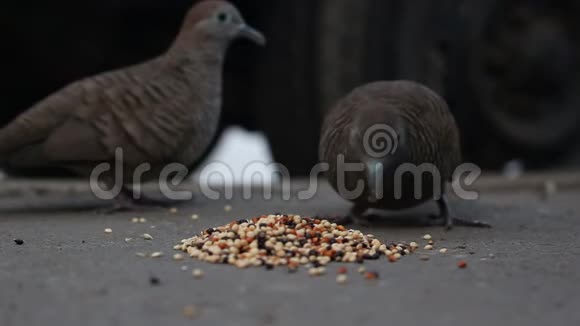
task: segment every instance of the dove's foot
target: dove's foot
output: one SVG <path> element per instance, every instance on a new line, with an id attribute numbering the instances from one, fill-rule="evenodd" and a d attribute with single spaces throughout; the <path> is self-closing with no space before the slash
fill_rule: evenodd
<path id="1" fill-rule="evenodd" d="M 476 220 L 473 221 L 452 217 L 449 211 L 448 204 L 445 196 L 443 196 L 436 201 L 440 211 L 440 214 L 436 216 L 431 216 L 432 225 L 444 225 L 447 230 L 449 230 L 456 226 L 474 227 L 481 228 L 491 228 L 491 225 L 485 222 Z"/>

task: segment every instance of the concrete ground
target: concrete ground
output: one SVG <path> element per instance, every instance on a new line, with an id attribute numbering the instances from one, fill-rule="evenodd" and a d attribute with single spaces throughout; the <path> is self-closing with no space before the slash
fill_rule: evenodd
<path id="1" fill-rule="evenodd" d="M 47 325 L 349 325 L 579 325 L 580 319 L 580 192 L 573 190 L 562 191 L 546 199 L 534 192 L 487 192 L 476 202 L 452 200 L 452 209 L 458 217 L 486 220 L 494 225 L 493 229 L 458 228 L 446 233 L 442 228 L 417 225 L 417 218 L 435 211 L 435 205 L 430 205 L 390 218 L 371 228 L 359 228 L 385 241 L 416 241 L 423 244 L 422 234 L 432 234 L 438 248 L 449 248 L 448 254 L 440 254 L 438 250 L 405 256 L 398 263 L 390 263 L 385 259 L 365 263 L 367 269 L 376 271 L 381 275 L 378 281 L 367 281 L 355 272 L 359 265 L 349 265 L 349 283 L 338 285 L 335 280 L 338 264 L 329 266 L 327 275 L 316 278 L 308 276 L 305 270 L 291 275 L 283 268 L 270 271 L 258 269 L 239 270 L 229 265 L 213 265 L 190 260 L 179 262 L 172 260 L 174 244 L 209 227 L 265 213 L 293 213 L 309 216 L 347 214 L 349 205 L 324 186 L 315 198 L 307 201 L 251 200 L 212 201 L 199 196 L 195 202 L 181 206 L 175 215 L 163 209 L 134 214 L 100 215 L 79 208 L 94 201 L 73 186 L 61 185 L 44 190 L 33 183 L 13 183 L 0 187 L 0 326 Z M 160 258 L 138 258 L 137 252 L 150 253 L 161 250 L 165 255 Z M 203 280 L 191 277 L 192 268 L 201 268 L 205 273 Z M 133 216 L 147 217 L 147 223 L 130 223 Z M 147 231 L 155 238 L 146 242 L 139 236 Z M 465 270 L 455 266 L 460 259 L 469 263 Z M 160 279 L 158 285 L 149 284 L 152 277 Z M 421 254 L 429 254 L 429 261 L 420 260 Z M 223 208 L 227 203 L 234 208 L 227 213 Z M 15 245 L 16 238 L 24 240 L 24 245 Z M 189 218 L 194 213 L 200 216 L 199 221 Z M 104 228 L 112 228 L 112 234 L 104 234 Z"/>

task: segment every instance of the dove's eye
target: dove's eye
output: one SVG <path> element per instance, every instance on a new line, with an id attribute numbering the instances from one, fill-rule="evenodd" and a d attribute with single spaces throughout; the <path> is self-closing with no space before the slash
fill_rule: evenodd
<path id="1" fill-rule="evenodd" d="M 228 21 L 229 19 L 229 17 L 227 13 L 222 12 L 217 15 L 217 19 L 220 23 L 224 23 Z"/>

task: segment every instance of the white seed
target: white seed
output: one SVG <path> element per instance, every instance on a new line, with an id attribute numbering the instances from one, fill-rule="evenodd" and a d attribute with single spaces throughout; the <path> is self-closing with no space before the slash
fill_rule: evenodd
<path id="1" fill-rule="evenodd" d="M 178 208 L 174 207 L 171 207 L 169 210 L 169 211 L 171 214 L 175 214 L 178 213 Z"/>
<path id="2" fill-rule="evenodd" d="M 199 317 L 200 313 L 201 313 L 199 308 L 193 305 L 189 305 L 184 307 L 183 312 L 184 317 L 188 318 L 189 319 L 194 319 L 198 317 Z"/>
<path id="3" fill-rule="evenodd" d="M 138 223 L 139 222 L 139 218 L 135 217 L 134 216 L 131 220 L 132 223 Z"/>
<path id="4" fill-rule="evenodd" d="M 364 266 L 360 266 L 358 269 L 358 273 L 362 273 L 361 274 L 365 272 L 366 272 L 366 268 Z"/>
<path id="5" fill-rule="evenodd" d="M 146 223 L 147 221 L 147 219 L 143 217 L 142 217 L 138 219 L 138 222 L 141 223 Z"/>
<path id="6" fill-rule="evenodd" d="M 443 248 L 438 251 L 443 254 L 446 253 L 447 253 L 448 249 L 447 248 Z"/>
<path id="7" fill-rule="evenodd" d="M 417 248 L 418 246 L 419 245 L 415 242 L 411 242 L 410 245 L 411 248 Z"/>
<path id="8" fill-rule="evenodd" d="M 142 235 L 143 239 L 148 240 L 153 240 L 153 238 L 150 234 L 146 233 Z"/>
<path id="9" fill-rule="evenodd" d="M 245 260 L 237 260 L 236 263 L 236 267 L 241 268 L 241 269 L 245 268 L 249 266 L 249 261 Z"/>
<path id="10" fill-rule="evenodd" d="M 183 260 L 184 258 L 185 257 L 181 254 L 177 253 L 173 255 L 173 259 L 176 260 Z"/>
<path id="11" fill-rule="evenodd" d="M 146 257 L 146 254 L 141 252 L 137 252 L 136 255 L 136 256 L 141 257 Z"/>
<path id="12" fill-rule="evenodd" d="M 133 240 L 132 238 L 125 238 L 124 240 L 125 242 L 129 242 Z"/>
<path id="13" fill-rule="evenodd" d="M 196 269 L 198 268 L 194 269 L 193 268 L 192 275 L 193 277 L 198 278 L 198 279 L 203 277 L 204 276 L 204 272 L 200 269 Z"/>
<path id="14" fill-rule="evenodd" d="M 426 250 L 432 250 L 433 248 L 433 246 L 431 245 L 427 245 L 423 248 Z"/>
<path id="15" fill-rule="evenodd" d="M 188 270 L 188 266 L 184 265 L 180 267 L 181 271 L 187 271 Z"/>
<path id="16" fill-rule="evenodd" d="M 225 204 L 224 209 L 226 212 L 230 212 L 232 210 L 232 206 L 230 205 L 226 205 Z"/>
<path id="17" fill-rule="evenodd" d="M 424 240 L 431 240 L 432 238 L 433 237 L 429 234 L 425 234 L 423 237 Z"/>
<path id="18" fill-rule="evenodd" d="M 310 276 L 318 276 L 323 275 L 326 271 L 327 270 L 323 267 L 318 267 L 320 268 L 310 268 L 308 272 Z"/>
<path id="19" fill-rule="evenodd" d="M 154 252 L 149 256 L 152 258 L 158 258 L 164 255 L 163 254 L 162 252 Z"/>
<path id="20" fill-rule="evenodd" d="M 103 230 L 105 231 L 104 232 L 107 234 L 111 234 L 113 232 L 111 228 L 107 228 Z"/>
<path id="21" fill-rule="evenodd" d="M 198 218 L 200 217 L 196 214 L 194 214 L 190 217 L 194 220 L 200 219 Z"/>
<path id="22" fill-rule="evenodd" d="M 338 276 L 337 274 L 336 281 L 337 283 L 342 284 L 346 283 L 348 279 L 347 275 L 343 274 L 339 274 Z"/>

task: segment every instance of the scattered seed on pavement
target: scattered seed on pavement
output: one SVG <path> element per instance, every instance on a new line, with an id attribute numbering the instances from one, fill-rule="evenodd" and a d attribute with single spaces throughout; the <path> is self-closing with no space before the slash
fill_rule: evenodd
<path id="1" fill-rule="evenodd" d="M 143 235 L 143 239 L 148 240 L 153 240 L 153 238 L 150 234 L 146 233 L 144 234 Z"/>
<path id="2" fill-rule="evenodd" d="M 348 278 L 346 274 L 338 274 L 336 278 L 336 282 L 340 284 L 343 284 L 347 282 Z"/>
<path id="3" fill-rule="evenodd" d="M 185 257 L 181 254 L 177 253 L 173 255 L 173 259 L 176 260 L 183 260 L 184 258 Z"/>
<path id="4" fill-rule="evenodd" d="M 198 278 L 202 278 L 204 276 L 204 272 L 200 269 L 195 268 L 192 272 L 193 277 Z"/>
<path id="5" fill-rule="evenodd" d="M 443 254 L 447 253 L 448 249 L 447 248 L 443 248 L 438 251 Z"/>
<path id="6" fill-rule="evenodd" d="M 15 239 L 14 242 L 18 245 L 23 245 L 24 243 L 25 242 L 21 239 Z"/>
<path id="7" fill-rule="evenodd" d="M 461 260 L 462 261 L 458 261 L 457 264 L 458 268 L 463 269 L 467 267 L 467 263 L 465 261 Z"/>
<path id="8" fill-rule="evenodd" d="M 427 245 L 423 248 L 426 250 L 432 250 L 433 249 L 433 245 L 428 244 L 429 245 Z"/>
<path id="9" fill-rule="evenodd" d="M 339 267 L 338 271 L 337 269 L 338 274 L 346 274 L 348 271 L 346 267 L 342 266 L 340 267 Z"/>
<path id="10" fill-rule="evenodd" d="M 170 207 L 172 208 L 169 208 L 169 213 L 174 214 L 178 213 L 178 208 L 174 207 Z"/>
<path id="11" fill-rule="evenodd" d="M 362 274 L 366 272 L 366 268 L 364 266 L 360 266 L 358 269 L 358 273 Z"/>
<path id="12" fill-rule="evenodd" d="M 226 205 L 225 204 L 224 209 L 226 212 L 230 212 L 232 210 L 232 206 L 230 205 Z"/>
<path id="13" fill-rule="evenodd" d="M 111 228 L 107 228 L 103 230 L 105 231 L 104 232 L 107 234 L 111 234 L 113 232 Z"/>
<path id="14" fill-rule="evenodd" d="M 129 242 L 133 240 L 132 238 L 128 237 L 129 238 L 125 238 L 124 241 L 128 243 Z"/>
<path id="15" fill-rule="evenodd" d="M 146 254 L 141 252 L 137 252 L 136 255 L 139 257 L 146 257 L 147 255 Z"/>
<path id="16" fill-rule="evenodd" d="M 365 279 L 369 280 L 373 280 L 378 279 L 379 276 L 377 272 L 370 271 L 365 273 L 364 274 Z"/>
<path id="17" fill-rule="evenodd" d="M 433 237 L 429 234 L 425 234 L 423 237 L 424 240 L 431 240 L 432 238 Z"/>
<path id="18" fill-rule="evenodd" d="M 190 217 L 194 220 L 195 220 L 199 219 L 199 215 L 198 214 L 194 214 Z"/>
<path id="19" fill-rule="evenodd" d="M 193 305 L 188 305 L 184 307 L 183 312 L 184 317 L 188 318 L 189 319 L 193 319 L 199 317 L 200 313 L 201 313 L 199 308 L 197 306 Z"/>
<path id="20" fill-rule="evenodd" d="M 163 253 L 161 252 L 155 252 L 151 253 L 150 257 L 153 258 L 158 258 L 163 256 Z"/>
<path id="21" fill-rule="evenodd" d="M 154 276 L 150 277 L 149 281 L 151 285 L 155 286 L 160 284 L 160 279 L 157 277 Z"/>
<path id="22" fill-rule="evenodd" d="M 313 267 L 308 270 L 309 275 L 314 276 L 320 276 L 326 273 L 326 268 L 322 267 Z"/>

